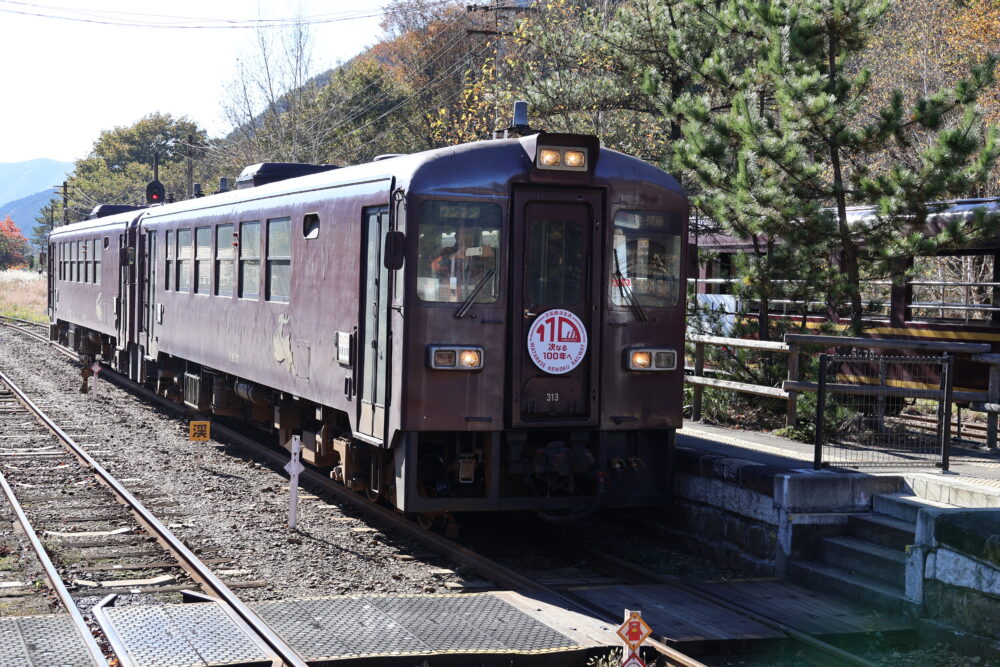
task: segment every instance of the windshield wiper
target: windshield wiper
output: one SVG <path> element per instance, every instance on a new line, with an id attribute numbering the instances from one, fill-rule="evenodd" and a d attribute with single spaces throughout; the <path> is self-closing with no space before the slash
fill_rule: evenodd
<path id="1" fill-rule="evenodd" d="M 496 272 L 495 266 L 484 274 L 484 275 L 465 299 L 453 317 L 459 319 L 463 318 L 473 303 L 479 293 Z"/>
<path id="2" fill-rule="evenodd" d="M 617 252 L 613 252 L 615 268 L 614 272 L 620 292 L 632 310 L 636 318 L 640 321 L 645 322 L 648 318 L 631 289 L 631 287 L 626 284 L 626 280 L 621 271 Z"/>

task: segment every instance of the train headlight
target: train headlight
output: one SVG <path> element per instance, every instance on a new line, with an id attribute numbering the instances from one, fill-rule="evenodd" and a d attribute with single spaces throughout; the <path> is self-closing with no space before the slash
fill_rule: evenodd
<path id="1" fill-rule="evenodd" d="M 564 148 L 552 146 L 539 146 L 537 150 L 536 164 L 538 168 L 544 169 L 587 172 L 588 153 L 586 148 L 577 147 L 571 148 Z"/>
<path id="2" fill-rule="evenodd" d="M 567 167 L 582 168 L 586 168 L 586 154 L 584 151 L 574 150 L 567 150 L 564 154 L 565 164 Z"/>
<path id="3" fill-rule="evenodd" d="M 542 149 L 539 153 L 539 166 L 546 167 L 558 167 L 561 163 L 561 154 L 559 150 L 551 149 Z"/>
<path id="4" fill-rule="evenodd" d="M 479 370 L 483 368 L 484 352 L 483 347 L 455 345 L 432 345 L 428 347 L 427 363 L 430 368 L 436 370 L 446 370 L 469 371 Z"/>
<path id="5" fill-rule="evenodd" d="M 667 371 L 675 369 L 677 356 L 675 350 L 667 348 L 631 348 L 626 350 L 625 361 L 626 369 L 634 371 Z"/>
<path id="6" fill-rule="evenodd" d="M 459 355 L 459 363 L 460 367 L 469 369 L 480 368 L 482 359 L 479 350 L 473 349 L 466 350 L 462 350 Z"/>

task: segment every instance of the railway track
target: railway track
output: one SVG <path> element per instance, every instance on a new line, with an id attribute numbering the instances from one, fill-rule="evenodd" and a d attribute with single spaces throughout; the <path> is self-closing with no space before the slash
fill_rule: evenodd
<path id="1" fill-rule="evenodd" d="M 477 575 L 499 587 L 518 591 L 543 593 L 550 599 L 561 602 L 566 608 L 581 611 L 615 624 L 620 623 L 620 610 L 610 610 L 573 593 L 570 586 L 543 580 L 510 567 L 438 533 L 430 532 L 391 509 L 371 503 L 363 496 L 347 489 L 315 469 L 307 468 L 301 477 L 301 483 L 315 491 L 326 492 L 378 522 L 388 529 L 413 540 L 464 568 L 475 571 Z M 847 664 L 869 666 L 871 662 L 743 609 L 736 608 L 716 596 L 698 590 L 698 595 L 753 619 L 781 630 L 793 641 L 802 645 L 812 664 L 825 665 Z M 629 583 L 667 583 L 681 587 L 685 585 L 634 565 L 599 553 L 582 545 L 575 545 L 572 549 L 578 561 L 583 554 L 589 567 L 608 579 Z M 231 442 L 276 465 L 283 466 L 290 459 L 286 452 L 264 444 L 223 424 L 212 422 L 213 437 Z M 125 389 L 184 417 L 191 416 L 194 412 L 108 371 L 101 376 Z M 665 664 L 691 667 L 704 664 L 658 641 L 648 643 L 658 653 Z"/>
<path id="2" fill-rule="evenodd" d="M 47 580 L 64 608 L 81 628 L 86 628 L 80 609 L 87 606 L 85 599 L 108 595 L 93 611 L 104 632 L 104 640 L 120 665 L 132 664 L 102 613 L 117 592 L 156 594 L 196 588 L 222 605 L 228 614 L 235 616 L 275 660 L 291 666 L 305 664 L 289 646 L 263 623 L 212 570 L 116 479 L 7 377 L 0 371 L 0 427 L 4 436 L 1 452 L 7 462 L 0 479 L 4 494 L 45 570 Z M 88 629 L 83 636 L 94 641 Z"/>

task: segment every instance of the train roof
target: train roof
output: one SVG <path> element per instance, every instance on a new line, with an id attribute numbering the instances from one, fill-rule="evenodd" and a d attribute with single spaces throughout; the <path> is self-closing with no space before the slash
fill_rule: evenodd
<path id="1" fill-rule="evenodd" d="M 597 148 L 597 138 L 586 135 L 551 134 L 542 133 L 524 137 L 481 141 L 385 158 L 368 163 L 327 170 L 254 187 L 240 189 L 106 216 L 102 218 L 77 222 L 53 230 L 53 236 L 126 224 L 139 218 L 150 219 L 192 211 L 237 205 L 245 202 L 359 183 L 388 182 L 393 180 L 412 194 L 443 196 L 496 196 L 498 186 L 512 180 L 530 182 L 536 144 L 557 141 L 568 146 L 591 144 Z M 677 180 L 661 170 L 636 158 L 608 149 L 600 149 L 596 154 L 593 177 L 597 184 L 636 180 L 685 196 Z M 564 183 L 566 172 L 554 172 Z"/>
<path id="2" fill-rule="evenodd" d="M 1000 214 L 1000 198 L 968 198 L 929 203 L 929 207 L 933 210 L 928 219 L 928 231 L 935 233 L 941 231 L 947 222 L 972 220 L 978 211 L 984 210 L 989 214 Z M 706 249 L 721 252 L 744 252 L 753 246 L 751 241 L 719 232 L 710 231 L 697 234 L 691 233 L 690 242 Z M 874 206 L 852 206 L 847 208 L 848 223 L 852 225 L 861 224 L 868 220 L 878 219 L 878 209 Z M 999 239 L 993 239 L 986 242 L 989 247 L 994 247 Z M 713 222 L 703 218 L 702 226 L 710 226 Z"/>

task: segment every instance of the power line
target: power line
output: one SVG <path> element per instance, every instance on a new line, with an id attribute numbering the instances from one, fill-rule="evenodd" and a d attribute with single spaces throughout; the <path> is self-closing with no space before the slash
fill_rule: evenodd
<path id="1" fill-rule="evenodd" d="M 408 11 L 404 8 L 392 9 L 386 6 L 373 9 L 361 9 L 303 17 L 283 19 L 221 19 L 190 17 L 180 17 L 109 10 L 82 10 L 75 8 L 37 4 L 12 0 L 0 0 L 0 12 L 49 19 L 121 27 L 163 29 L 260 29 L 283 28 L 298 25 L 315 25 L 369 18 Z M 441 0 L 434 5 L 454 4 L 453 0 Z M 128 15 L 145 18 L 129 19 Z M 3 5 L 14 5 L 23 9 L 8 7 Z M 170 21 L 159 21 L 154 19 L 174 19 Z"/>

